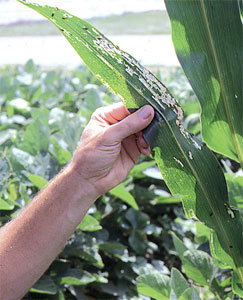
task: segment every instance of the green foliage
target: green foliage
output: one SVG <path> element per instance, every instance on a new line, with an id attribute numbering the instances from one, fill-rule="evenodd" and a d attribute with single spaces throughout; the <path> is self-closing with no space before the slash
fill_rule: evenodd
<path id="1" fill-rule="evenodd" d="M 173 236 L 174 244 L 180 258 L 182 262 L 182 266 L 187 276 L 191 279 L 197 284 L 203 286 L 210 286 L 211 282 L 214 277 L 215 269 L 212 259 L 209 254 L 203 251 L 199 250 L 189 250 L 174 234 Z"/>
<path id="2" fill-rule="evenodd" d="M 161 204 L 157 204 L 163 193 L 168 201 L 172 197 L 162 180 L 147 176 L 143 173 L 150 168 L 155 168 L 155 164 L 152 160 L 142 161 L 133 169 L 127 180 L 116 189 L 101 197 L 91 209 L 68 242 L 65 248 L 60 255 L 41 278 L 32 288 L 26 298 L 31 299 L 76 299 L 82 295 L 92 296 L 96 299 L 131 299 L 138 296 L 135 283 L 136 278 L 140 273 L 139 269 L 143 267 L 143 272 L 162 271 L 168 274 L 168 270 L 162 261 L 162 257 L 168 253 L 165 248 L 161 249 L 162 239 L 168 239 L 167 248 L 170 249 L 171 242 L 168 232 L 162 236 L 162 215 L 170 228 L 170 219 L 167 214 L 175 218 L 177 206 L 171 205 L 171 208 Z M 14 217 L 30 200 L 69 160 L 75 148 L 81 133 L 91 114 L 98 106 L 108 104 L 118 100 L 90 74 L 86 68 L 82 67 L 69 72 L 46 71 L 41 69 L 29 61 L 25 66 L 21 67 L 0 69 L 0 97 L 1 101 L 0 126 L 1 139 L 0 144 L 0 180 L 1 184 L 0 195 L 0 219 L 2 226 Z M 40 139 L 44 128 L 48 135 L 44 136 L 43 146 Z M 91 94 L 98 100 L 90 104 Z M 14 103 L 13 111 L 9 109 L 9 102 Z M 137 211 L 138 206 L 144 206 L 143 211 Z M 35 145 L 32 150 L 31 144 Z"/>
<path id="3" fill-rule="evenodd" d="M 201 114 L 202 124 L 202 136 L 205 142 L 214 150 L 219 153 L 226 155 L 230 158 L 240 163 L 242 169 L 243 167 L 243 124 L 242 111 L 243 107 L 242 88 L 242 21 L 240 11 L 239 2 L 231 0 L 222 2 L 218 0 L 212 1 L 208 0 L 190 1 L 166 0 L 166 6 L 171 22 L 173 42 L 177 53 L 178 58 L 200 102 L 202 110 Z M 227 250 L 220 241 L 221 237 L 217 234 L 217 230 L 214 231 L 211 247 L 213 255 L 233 268 L 237 270 L 243 288 L 243 253 L 242 251 L 243 239 L 239 238 L 239 252 L 233 254 L 235 247 L 230 243 Z M 231 233 L 236 230 L 238 237 L 243 227 L 241 214 L 238 214 L 238 220 L 232 228 Z M 233 220 L 236 216 L 237 210 L 231 209 L 230 201 L 224 204 L 228 214 Z M 214 228 L 206 222 L 207 227 Z M 219 217 L 224 218 L 221 213 Z M 233 184 L 235 189 L 237 184 Z"/>
<path id="4" fill-rule="evenodd" d="M 205 264 L 201 263 L 203 274 L 198 274 L 199 278 L 210 278 L 211 273 L 208 262 L 209 242 L 209 229 L 204 225 L 185 218 L 178 197 L 172 197 L 154 162 L 149 158 L 142 158 L 138 165 L 133 169 L 126 180 L 121 184 L 122 190 L 129 194 L 128 199 L 135 199 L 140 210 L 133 209 L 133 204 L 123 200 L 122 194 L 108 193 L 99 199 L 86 216 L 70 239 L 62 252 L 25 298 L 32 299 L 75 299 L 89 297 L 96 299 L 149 299 L 142 295 L 150 293 L 150 288 L 143 285 L 137 291 L 136 278 L 151 278 L 152 287 L 163 296 L 175 294 L 178 300 L 193 299 L 199 299 L 197 293 L 179 271 L 183 271 L 185 276 L 193 277 L 184 266 L 183 253 L 187 251 L 191 254 L 195 250 L 207 258 Z M 1 88 L 0 134 L 15 130 L 15 135 L 8 135 L 0 144 L 1 157 L 0 162 L 1 166 L 0 219 L 2 225 L 13 218 L 20 209 L 27 204 L 37 191 L 63 167 L 74 150 L 80 134 L 95 107 L 89 108 L 87 94 L 91 88 L 95 90 L 104 105 L 118 100 L 109 92 L 83 67 L 68 72 L 44 71 L 30 61 L 23 67 L 0 69 L 0 81 L 5 83 Z M 48 149 L 38 149 L 35 153 L 27 149 L 23 151 L 23 143 L 26 131 L 36 118 L 40 120 L 38 124 L 45 124 L 50 135 Z M 216 268 L 213 278 L 217 278 L 217 284 L 212 281 L 212 286 L 204 286 L 203 299 L 213 299 L 214 289 L 220 290 L 221 295 L 230 295 L 230 280 L 221 286 L 230 275 L 230 270 Z M 172 84 L 175 80 L 185 87 L 193 110 L 196 99 L 186 83 L 186 79 L 179 69 L 163 72 L 164 79 L 181 99 L 181 87 Z M 25 97 L 29 111 L 15 111 L 8 117 L 8 102 L 17 97 Z M 190 271 L 194 266 L 195 260 L 190 261 L 191 256 L 186 255 L 186 263 Z M 179 246 L 172 244 L 171 230 L 176 233 Z M 28 78 L 32 78 L 31 85 L 20 82 L 17 78 Z M 33 88 L 43 90 L 36 98 Z M 234 291 L 238 288 L 237 277 L 234 278 Z M 227 162 L 227 168 L 234 172 L 234 167 Z M 164 283 L 169 284 L 171 293 L 166 289 Z M 71 93 L 73 97 L 67 99 L 67 93 Z M 168 275 L 172 280 L 168 282 Z M 64 153 L 70 153 L 67 157 Z M 39 138 L 37 133 L 37 143 Z"/>
<path id="5" fill-rule="evenodd" d="M 137 279 L 137 287 L 138 291 L 145 295 L 149 296 L 155 299 L 162 300 L 169 300 L 170 298 L 170 280 L 168 276 L 160 273 L 161 272 L 152 272 L 154 273 L 140 275 Z"/>
<path id="6" fill-rule="evenodd" d="M 237 271 L 243 283 L 243 260 L 242 249 L 243 237 L 239 237 L 243 224 L 241 216 L 238 212 L 234 212 L 230 207 L 227 194 L 227 188 L 223 172 L 211 151 L 200 141 L 188 133 L 182 124 L 183 112 L 181 108 L 162 83 L 151 73 L 139 64 L 134 58 L 117 47 L 95 28 L 86 22 L 62 10 L 47 6 L 42 6 L 24 2 L 28 6 L 41 14 L 54 23 L 96 76 L 103 84 L 121 99 L 127 108 L 134 109 L 146 104 L 152 105 L 155 110 L 155 117 L 152 123 L 144 132 L 144 137 L 149 143 L 156 161 L 171 192 L 175 195 L 179 194 L 183 203 L 184 209 L 188 217 L 195 217 L 212 229 L 214 237 L 212 241 L 213 255 L 222 261 L 226 261 L 231 268 Z M 139 244 L 144 238 L 134 231 L 130 237 L 130 245 L 135 241 Z M 139 246 L 141 255 L 146 250 Z M 236 148 L 241 147 L 237 138 Z M 229 112 L 233 120 L 233 112 Z M 219 76 L 221 76 L 220 70 L 218 70 Z M 203 13 L 205 8 L 202 4 Z M 218 61 L 215 62 L 218 68 Z M 225 101 L 226 93 L 223 97 Z"/>
<path id="7" fill-rule="evenodd" d="M 36 293 L 40 294 L 55 295 L 57 292 L 57 288 L 54 282 L 51 278 L 50 276 L 44 275 L 43 275 L 39 281 L 35 283 L 33 287 L 32 287 L 30 291 Z"/>
<path id="8" fill-rule="evenodd" d="M 171 274 L 171 286 L 177 299 L 179 299 L 183 294 L 189 287 L 189 285 L 185 278 L 183 276 L 177 269 L 173 268 Z"/>
<path id="9" fill-rule="evenodd" d="M 202 133 L 204 140 L 212 149 L 229 157 L 241 163 L 243 168 L 243 123 L 242 112 L 243 108 L 242 93 L 242 24 L 239 7 L 237 1 L 233 0 L 223 1 L 217 0 L 213 1 L 209 0 L 190 1 L 172 0 L 165 0 L 167 9 L 171 22 L 173 42 L 180 62 L 200 102 L 202 109 Z"/>
<path id="10" fill-rule="evenodd" d="M 79 226 L 60 255 L 26 297 L 30 299 L 40 299 L 43 293 L 45 299 L 149 299 L 203 299 L 238 299 L 236 295 L 242 296 L 241 278 L 242 274 L 242 178 L 239 165 L 221 155 L 217 156 L 218 162 L 200 139 L 199 106 L 180 69 L 169 75 L 168 85 L 185 110 L 185 117 L 182 128 L 181 108 L 162 84 L 129 55 L 121 51 L 89 24 L 58 9 L 28 4 L 53 21 L 99 79 L 130 108 L 136 108 L 149 102 L 157 111 L 155 121 L 144 134 L 150 144 L 163 175 L 158 177 L 158 170 L 153 161 L 143 158 L 123 183 L 99 199 Z M 2 70 L 0 78 L 0 100 L 2 105 L 0 122 L 1 178 L 0 206 L 2 224 L 14 217 L 18 210 L 69 161 L 84 126 L 95 108 L 117 100 L 89 74 L 85 68 L 71 72 L 71 80 L 58 72 L 41 72 L 30 60 L 24 68 Z M 230 91 L 233 87 L 238 100 L 239 86 L 226 76 L 225 65 L 229 64 L 232 68 L 233 51 L 226 60 L 218 53 L 223 41 L 213 44 L 215 38 L 210 30 L 215 26 L 212 17 L 215 7 L 209 5 L 209 1 L 197 1 L 185 11 L 182 6 L 178 17 L 176 11 L 181 3 L 188 5 L 187 1 L 166 1 L 172 22 L 175 46 L 179 36 L 184 43 L 179 43 L 182 64 L 202 105 L 203 127 L 216 134 L 208 137 L 204 129 L 203 137 L 213 149 L 241 162 L 241 119 L 238 114 L 242 110 L 240 98 L 236 105 L 232 105 Z M 208 64 L 194 64 L 188 71 L 186 67 L 195 61 L 200 63 L 200 57 L 193 58 L 190 49 L 199 45 Z M 195 18 L 200 19 L 199 25 L 207 25 L 202 39 L 191 23 Z M 222 122 L 228 138 L 223 143 L 219 145 L 220 129 L 212 127 Z M 186 219 L 182 213 L 179 201 L 181 198 L 187 216 L 196 217 L 205 224 Z M 209 85 L 205 92 L 212 96 L 212 102 L 203 102 L 209 97 L 201 97 L 200 91 L 205 89 L 205 82 Z M 236 6 L 221 10 L 223 15 L 228 16 Z M 229 196 L 228 200 L 225 180 L 218 161 L 226 174 Z M 192 37 L 188 38 L 184 32 L 188 25 L 191 29 Z M 184 127 L 197 135 L 197 139 L 189 135 Z M 204 113 L 211 110 L 215 119 Z M 199 15 L 192 15 L 196 7 Z M 205 41 L 210 43 L 210 48 L 205 47 Z M 212 62 L 208 59 L 213 49 Z M 175 196 L 171 197 L 168 186 Z M 199 297 L 198 285 L 202 287 Z M 188 19 L 184 12 L 191 14 Z M 213 109 L 207 106 L 215 104 Z"/>

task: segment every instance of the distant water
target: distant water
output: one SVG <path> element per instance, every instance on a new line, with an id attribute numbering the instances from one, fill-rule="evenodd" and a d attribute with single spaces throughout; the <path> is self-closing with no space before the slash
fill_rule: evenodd
<path id="1" fill-rule="evenodd" d="M 28 59 L 32 58 L 38 64 L 48 66 L 58 66 L 73 67 L 81 63 L 81 59 L 65 39 L 61 36 L 25 36 L 21 37 L 0 37 L 0 65 L 13 64 L 24 64 Z M 64 9 L 73 14 L 85 19 L 101 16 L 118 15 L 129 12 L 140 12 L 156 10 L 165 10 L 164 0 L 50 0 L 34 0 L 32 1 L 41 4 L 49 4 Z M 179 64 L 172 44 L 170 35 L 113 35 L 108 37 L 123 50 L 131 54 L 144 65 L 151 66 L 159 65 L 174 66 Z M 44 20 L 44 18 L 39 14 L 15 0 L 0 1 L 0 25 L 4 25 L 19 22 L 24 22 Z"/>
<path id="2" fill-rule="evenodd" d="M 164 0 L 87 0 L 34 0 L 34 2 L 41 4 L 47 4 L 61 8 L 81 18 L 87 19 L 99 16 L 118 15 L 129 12 L 141 12 L 155 10 L 165 10 Z M 29 21 L 36 21 L 43 20 L 43 17 L 29 8 L 20 3 L 15 0 L 9 0 L 7 1 L 0 1 L 0 25 L 18 22 Z"/>
<path id="3" fill-rule="evenodd" d="M 15 64 L 24 64 L 27 60 L 31 58 L 38 64 L 50 67 L 62 66 L 67 68 L 71 68 L 81 64 L 82 63 L 81 59 L 63 36 L 33 36 L 35 37 L 26 36 L 24 37 L 4 37 L 0 38 L 0 65 Z M 131 54 L 132 55 L 145 66 L 155 66 L 160 65 L 171 66 L 175 66 L 179 65 L 173 46 L 170 35 L 110 35 L 109 38 L 123 50 Z"/>

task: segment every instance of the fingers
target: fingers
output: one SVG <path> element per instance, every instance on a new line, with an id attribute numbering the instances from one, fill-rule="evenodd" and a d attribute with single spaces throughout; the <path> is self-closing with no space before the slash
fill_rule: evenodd
<path id="1" fill-rule="evenodd" d="M 110 125 L 114 124 L 128 116 L 130 113 L 126 107 L 120 102 L 108 106 L 99 108 L 94 112 L 92 116 L 92 120 L 96 120 L 104 122 Z"/>
<path id="2" fill-rule="evenodd" d="M 145 141 L 143 137 L 142 133 L 141 131 L 137 137 L 137 146 L 141 154 L 145 155 L 149 155 L 151 154 L 151 150 L 149 146 L 146 141 Z"/>
<path id="3" fill-rule="evenodd" d="M 142 130 L 149 125 L 152 120 L 154 116 L 154 111 L 153 109 L 150 105 L 146 105 L 134 113 L 128 116 L 119 122 L 115 124 L 109 128 L 109 132 L 111 139 L 115 140 L 118 142 L 120 142 L 129 136 L 134 134 Z"/>
<path id="4" fill-rule="evenodd" d="M 132 135 L 122 141 L 122 149 L 125 149 L 126 153 L 126 155 L 128 155 L 133 165 L 135 165 L 141 154 L 140 150 L 137 144 L 135 135 Z"/>

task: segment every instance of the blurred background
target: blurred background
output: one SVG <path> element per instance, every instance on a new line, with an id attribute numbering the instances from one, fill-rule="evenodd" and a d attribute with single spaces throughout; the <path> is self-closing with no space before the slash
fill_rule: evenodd
<path id="1" fill-rule="evenodd" d="M 86 20 L 101 31 L 106 35 L 123 50 L 128 52 L 132 55 L 144 65 L 149 66 L 177 66 L 178 63 L 171 40 L 170 31 L 170 23 L 163 0 L 121 0 L 117 1 L 107 0 L 71 1 L 73 0 L 35 0 L 34 2 L 55 6 L 68 11 L 68 12 Z M 29 59 L 33 59 L 35 63 L 44 66 L 52 67 L 61 66 L 72 68 L 80 64 L 80 58 L 53 24 L 34 11 L 28 8 L 16 0 L 0 0 L 0 65 L 19 64 L 24 64 Z"/>

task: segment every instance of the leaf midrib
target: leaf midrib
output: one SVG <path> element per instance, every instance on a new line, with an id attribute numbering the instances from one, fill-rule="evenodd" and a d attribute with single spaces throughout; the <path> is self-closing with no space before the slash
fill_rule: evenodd
<path id="1" fill-rule="evenodd" d="M 223 79 L 221 75 L 222 71 L 221 73 L 220 65 L 218 60 L 216 51 L 212 35 L 210 29 L 205 7 L 204 0 L 200 0 L 199 2 L 202 10 L 203 22 L 204 20 L 206 30 L 209 38 L 209 46 L 210 46 L 215 64 L 219 82 L 221 89 L 222 94 L 222 98 L 225 110 L 226 115 L 232 136 L 232 137 L 238 157 L 242 168 L 243 168 L 243 149 L 241 149 L 237 134 L 236 135 L 235 125 L 233 121 L 232 120 L 232 114 L 230 108 L 230 107 L 227 101 L 227 97 Z"/>
<path id="2" fill-rule="evenodd" d="M 215 212 L 215 211 L 211 203 L 209 194 L 207 192 L 203 186 L 203 184 L 197 174 L 197 173 L 192 165 L 183 149 L 177 139 L 167 119 L 166 118 L 150 99 L 140 92 L 140 90 L 136 88 L 137 87 L 132 84 L 132 82 L 125 77 L 120 72 L 115 69 L 113 65 L 110 65 L 113 67 L 113 71 L 114 71 L 119 74 L 124 78 L 126 82 L 128 82 L 131 87 L 139 94 L 149 103 L 154 107 L 164 120 L 166 123 L 178 147 L 186 161 L 192 171 L 192 172 L 200 186 L 203 193 L 212 211 Z M 224 227 L 221 221 L 222 218 L 219 217 L 218 214 L 215 214 L 215 218 L 224 237 L 224 239 L 228 245 L 229 246 L 230 244 L 227 233 L 225 232 Z M 83 39 L 82 35 L 81 35 L 72 28 L 71 29 L 82 41 Z M 89 43 L 89 45 L 94 51 L 98 53 L 96 49 L 94 48 L 92 44 Z M 69 24 L 65 23 L 64 22 L 65 26 L 66 26 L 70 28 Z M 228 247 L 230 252 L 232 252 L 231 251 L 230 247 Z M 106 61 L 110 64 L 108 60 Z"/>
<path id="3" fill-rule="evenodd" d="M 181 146 L 177 140 L 177 139 L 165 116 L 161 113 L 159 109 L 157 109 L 155 104 L 151 103 L 150 99 L 149 99 L 137 89 L 136 88 L 133 84 L 118 71 L 112 66 L 114 71 L 117 73 L 122 75 L 122 76 L 129 85 L 134 88 L 137 92 L 139 94 L 144 98 L 154 107 L 163 118 L 165 121 L 175 140 L 178 147 L 182 153 L 186 160 L 196 179 L 200 186 L 203 193 L 204 194 L 211 209 L 214 211 L 210 201 L 210 198 L 208 194 L 204 188 L 195 171 L 189 160 L 181 147 Z M 229 246 L 228 236 L 224 229 L 224 227 L 222 223 L 221 222 L 221 218 L 216 217 L 217 215 L 216 213 L 215 216 L 216 220 L 217 220 L 225 241 L 232 256 L 233 258 L 234 256 L 234 252 L 233 254 Z M 71 29 L 72 33 L 73 32 L 79 37 L 83 40 L 83 37 L 72 28 Z M 98 53 L 96 49 L 89 43 L 89 45 L 94 51 Z M 61 21 L 66 26 L 70 28 L 70 27 L 67 23 L 62 21 L 58 19 L 58 21 Z M 46 17 L 55 25 L 56 25 L 48 16 L 44 16 Z M 107 62 L 110 64 L 109 60 Z M 97 56 L 94 57 L 97 58 Z M 239 260 L 234 260 L 237 261 Z"/>
<path id="4" fill-rule="evenodd" d="M 137 89 L 132 83 L 132 82 L 125 77 L 118 71 L 112 65 L 114 71 L 117 73 L 122 75 L 125 81 L 127 81 L 131 87 L 135 90 L 149 103 L 155 108 L 164 120 L 166 123 L 178 147 L 186 161 L 192 171 L 192 172 L 200 186 L 203 193 L 212 211 L 215 212 L 214 208 L 211 203 L 209 194 L 207 192 L 203 185 L 203 184 L 197 174 L 197 173 L 192 165 L 183 149 L 177 139 L 168 121 L 165 116 L 161 113 L 161 111 L 156 108 L 154 103 L 148 98 Z M 224 227 L 221 221 L 222 221 L 218 214 L 215 214 L 215 218 L 224 237 L 224 239 L 228 245 L 229 246 L 230 244 L 227 233 L 225 232 Z M 79 38 L 83 39 L 83 37 L 73 29 L 71 27 L 71 29 Z M 92 46 L 94 45 L 89 44 L 89 45 L 94 51 L 98 53 L 96 49 Z M 70 26 L 66 23 L 64 23 L 64 24 L 70 28 Z M 110 64 L 108 60 L 106 61 Z M 230 247 L 228 247 L 230 251 Z"/>

